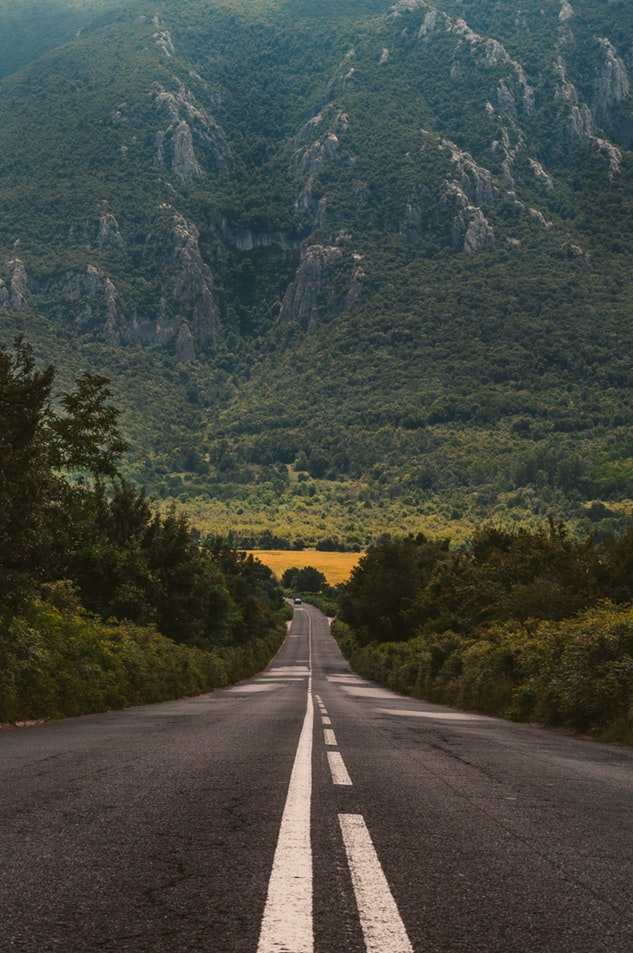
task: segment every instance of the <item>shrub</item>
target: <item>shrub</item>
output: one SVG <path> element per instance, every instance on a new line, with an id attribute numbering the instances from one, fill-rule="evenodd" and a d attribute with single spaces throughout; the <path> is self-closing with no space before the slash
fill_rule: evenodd
<path id="1" fill-rule="evenodd" d="M 350 629 L 338 622 L 332 627 L 342 651 L 358 673 L 397 691 L 435 702 L 503 717 L 560 726 L 604 739 L 633 743 L 633 607 L 607 604 L 587 611 L 573 619 L 554 622 L 536 620 L 527 624 L 498 623 L 470 637 L 451 632 L 423 634 L 405 643 L 375 643 L 360 647 Z"/>
<path id="2" fill-rule="evenodd" d="M 216 689 L 261 670 L 275 653 L 284 635 L 281 631 L 266 638 L 253 640 L 250 644 L 211 651 L 174 643 L 151 627 L 139 627 L 129 623 L 105 623 L 80 611 L 64 615 L 52 604 L 38 602 L 30 605 L 23 615 L 14 617 L 0 626 L 0 722 L 7 722 L 71 716 L 196 695 Z"/>

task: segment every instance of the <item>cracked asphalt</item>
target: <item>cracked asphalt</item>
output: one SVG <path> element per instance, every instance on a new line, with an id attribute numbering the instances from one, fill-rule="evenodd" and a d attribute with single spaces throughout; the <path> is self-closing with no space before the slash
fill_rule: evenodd
<path id="1" fill-rule="evenodd" d="M 306 604 L 297 609 L 288 640 L 267 673 L 233 688 L 193 699 L 0 731 L 0 953 L 257 953 L 270 877 L 308 696 L 314 699 L 310 810 L 311 938 L 307 942 L 313 953 L 398 953 L 407 948 L 427 953 L 633 953 L 633 751 L 443 708 L 396 695 L 355 677 L 340 656 L 322 614 Z M 341 832 L 341 817 L 363 818 L 400 920 L 380 949 L 372 945 L 386 907 L 378 895 L 365 914 Z M 348 784 L 334 778 L 332 751 L 346 768 Z M 285 939 L 277 950 L 304 953 Z"/>

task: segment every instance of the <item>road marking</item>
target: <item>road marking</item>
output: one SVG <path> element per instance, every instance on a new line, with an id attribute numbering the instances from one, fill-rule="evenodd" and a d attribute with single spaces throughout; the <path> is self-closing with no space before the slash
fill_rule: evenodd
<path id="1" fill-rule="evenodd" d="M 279 687 L 279 683 L 269 682 L 263 684 L 258 683 L 254 684 L 233 686 L 226 689 L 227 692 L 239 694 L 245 694 L 269 692 L 273 692 Z"/>
<path id="2" fill-rule="evenodd" d="M 312 747 L 314 712 L 310 677 L 308 688 L 306 711 L 293 766 L 274 859 L 260 932 L 258 953 L 314 953 L 313 917 L 313 880 L 310 824 L 312 781 Z"/>
<path id="3" fill-rule="evenodd" d="M 346 673 L 344 674 L 331 674 L 327 676 L 328 681 L 337 682 L 365 682 L 365 680 L 359 676 L 354 673 Z"/>
<path id="4" fill-rule="evenodd" d="M 355 686 L 357 685 L 348 684 L 340 686 L 346 694 L 358 697 L 364 697 L 380 699 L 394 699 L 394 693 L 384 689 L 375 687 Z"/>
<path id="5" fill-rule="evenodd" d="M 376 852 L 364 819 L 361 815 L 340 814 L 339 818 L 366 947 L 367 953 L 414 953 L 410 942 Z"/>
<path id="6" fill-rule="evenodd" d="M 333 729 L 329 728 L 324 728 L 324 741 L 326 745 L 331 746 L 337 746 L 336 736 Z"/>
<path id="7" fill-rule="evenodd" d="M 312 784 L 312 754 L 314 719 L 314 709 L 312 695 L 312 620 L 308 615 L 308 659 L 298 661 L 293 666 L 279 666 L 275 673 L 296 674 L 305 672 L 308 676 L 308 685 L 306 711 L 293 765 L 272 868 L 260 931 L 258 953 L 313 953 L 314 942 L 312 906 L 312 858 L 310 824 Z"/>
<path id="8" fill-rule="evenodd" d="M 352 786 L 352 782 L 342 757 L 339 751 L 328 750 L 326 753 L 332 777 L 333 784 L 341 786 Z"/>
<path id="9" fill-rule="evenodd" d="M 271 673 L 267 672 L 259 676 L 264 682 L 277 682 L 285 684 L 288 682 L 302 682 L 308 673 L 304 675 L 274 675 Z"/>
<path id="10" fill-rule="evenodd" d="M 322 715 L 322 725 L 325 726 L 331 726 L 332 724 L 331 720 L 328 716 Z"/>
<path id="11" fill-rule="evenodd" d="M 377 711 L 394 716 L 424 718 L 429 719 L 451 721 L 493 721 L 496 720 L 487 716 L 462 712 L 425 711 L 400 709 L 384 709 L 382 708 Z"/>
<path id="12" fill-rule="evenodd" d="M 262 677 L 299 677 L 308 675 L 310 671 L 310 667 L 308 662 L 298 662 L 297 664 L 291 665 L 284 665 L 274 666 L 266 672 L 262 674 Z"/>

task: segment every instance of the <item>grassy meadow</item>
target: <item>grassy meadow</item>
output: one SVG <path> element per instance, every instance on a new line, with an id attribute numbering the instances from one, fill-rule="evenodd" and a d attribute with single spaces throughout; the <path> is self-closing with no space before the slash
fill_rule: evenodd
<path id="1" fill-rule="evenodd" d="M 303 568 L 310 566 L 322 572 L 330 585 L 334 586 L 347 581 L 353 569 L 363 554 L 357 553 L 324 552 L 312 550 L 295 551 L 283 550 L 255 550 L 250 553 L 261 562 L 272 570 L 276 577 L 280 579 L 286 570 L 292 568 Z"/>

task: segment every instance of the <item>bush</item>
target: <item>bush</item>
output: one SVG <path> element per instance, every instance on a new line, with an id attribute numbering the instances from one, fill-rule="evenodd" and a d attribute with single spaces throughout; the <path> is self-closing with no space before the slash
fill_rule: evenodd
<path id="1" fill-rule="evenodd" d="M 337 621 L 332 628 L 342 651 L 357 672 L 394 690 L 431 701 L 497 716 L 559 726 L 603 739 L 633 744 L 633 607 L 604 604 L 573 619 L 556 622 L 534 621 L 528 624 L 498 623 L 477 636 L 465 636 L 451 632 L 423 634 L 405 643 L 376 643 L 365 646 L 359 645 L 350 629 Z"/>
<path id="2" fill-rule="evenodd" d="M 240 646 L 210 651 L 174 643 L 151 627 L 138 627 L 129 623 L 106 624 L 79 610 L 65 616 L 52 604 L 36 602 L 23 615 L 14 617 L 0 626 L 0 722 L 11 722 L 72 716 L 196 695 L 222 687 L 260 671 L 279 648 L 284 632 Z"/>

